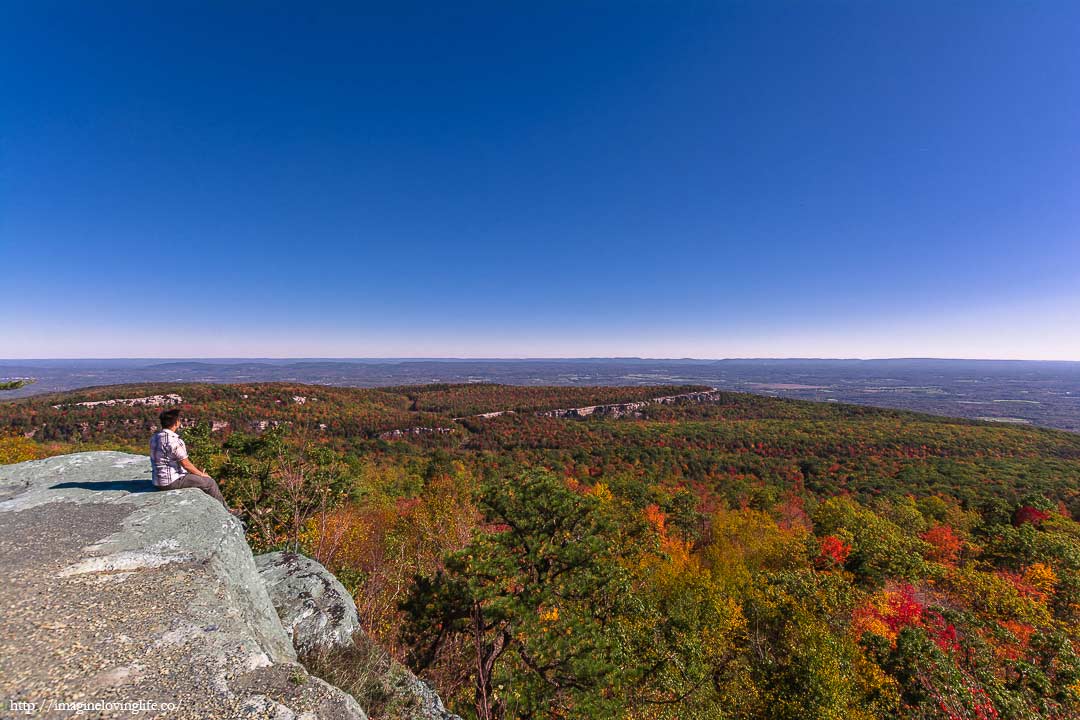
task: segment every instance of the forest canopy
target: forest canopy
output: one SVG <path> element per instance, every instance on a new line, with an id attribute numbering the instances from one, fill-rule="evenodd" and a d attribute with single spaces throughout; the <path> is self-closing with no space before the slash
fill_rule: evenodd
<path id="1" fill-rule="evenodd" d="M 470 718 L 1064 718 L 1080 716 L 1080 494 L 1080 436 L 1063 432 L 985 424 L 868 408 L 716 392 L 692 401 L 645 403 L 624 414 L 571 419 L 544 413 L 555 409 L 644 401 L 703 388 L 551 388 L 484 385 L 359 389 L 270 384 L 113 387 L 0 403 L 0 462 L 89 448 L 144 449 L 159 406 L 108 401 L 179 396 L 184 434 L 196 462 L 217 477 L 228 500 L 248 517 L 249 540 L 256 550 L 295 546 L 333 570 L 355 595 L 366 635 L 433 682 L 455 712 Z M 373 717 L 379 717 L 378 698 L 365 697 Z"/>

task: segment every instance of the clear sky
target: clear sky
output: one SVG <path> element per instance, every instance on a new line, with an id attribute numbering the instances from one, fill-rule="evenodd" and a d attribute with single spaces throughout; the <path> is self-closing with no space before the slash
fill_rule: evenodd
<path id="1" fill-rule="evenodd" d="M 1080 358 L 1080 2 L 815 1 L 383 3 L 39 2 L 0 6 L 0 357 L 743 356 Z"/>

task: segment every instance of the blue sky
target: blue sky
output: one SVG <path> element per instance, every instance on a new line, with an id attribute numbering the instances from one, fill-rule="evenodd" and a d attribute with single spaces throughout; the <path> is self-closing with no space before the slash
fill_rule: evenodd
<path id="1" fill-rule="evenodd" d="M 723 356 L 1080 358 L 1080 5 L 1072 2 L 586 2 L 568 3 L 5 3 L 0 10 L 0 308 L 0 357 Z"/>

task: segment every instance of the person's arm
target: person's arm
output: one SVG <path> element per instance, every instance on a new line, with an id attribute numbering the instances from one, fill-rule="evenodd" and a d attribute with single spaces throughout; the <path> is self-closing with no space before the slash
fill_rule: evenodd
<path id="1" fill-rule="evenodd" d="M 196 467 L 187 457 L 185 457 L 179 461 L 182 467 L 190 473 L 204 477 L 209 477 L 209 475 Z"/>
<path id="2" fill-rule="evenodd" d="M 177 462 L 188 472 L 198 476 L 209 477 L 209 475 L 196 467 L 189 459 L 186 445 L 182 439 L 175 435 L 170 436 L 175 439 L 175 443 L 171 450 L 173 458 Z"/>

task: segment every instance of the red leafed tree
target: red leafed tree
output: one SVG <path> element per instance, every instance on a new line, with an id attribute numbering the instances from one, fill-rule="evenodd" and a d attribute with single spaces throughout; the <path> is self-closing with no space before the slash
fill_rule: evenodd
<path id="1" fill-rule="evenodd" d="M 1019 508 L 1015 513 L 1013 519 L 1013 524 L 1018 527 L 1026 523 L 1030 523 L 1037 526 L 1044 520 L 1050 517 L 1050 513 L 1031 506 L 1026 505 Z"/>
<path id="2" fill-rule="evenodd" d="M 934 561 L 948 565 L 956 565 L 963 546 L 963 542 L 948 525 L 936 525 L 921 535 L 922 539 L 932 546 L 928 556 Z"/>
<path id="3" fill-rule="evenodd" d="M 826 569 L 832 567 L 842 567 L 846 561 L 850 554 L 852 549 L 851 545 L 832 535 L 828 535 L 821 540 L 820 552 L 815 562 L 821 568 Z"/>
<path id="4" fill-rule="evenodd" d="M 888 613 L 883 619 L 893 633 L 897 633 L 902 628 L 921 624 L 926 607 L 915 598 L 915 588 L 909 584 L 902 584 L 889 596 Z"/>

